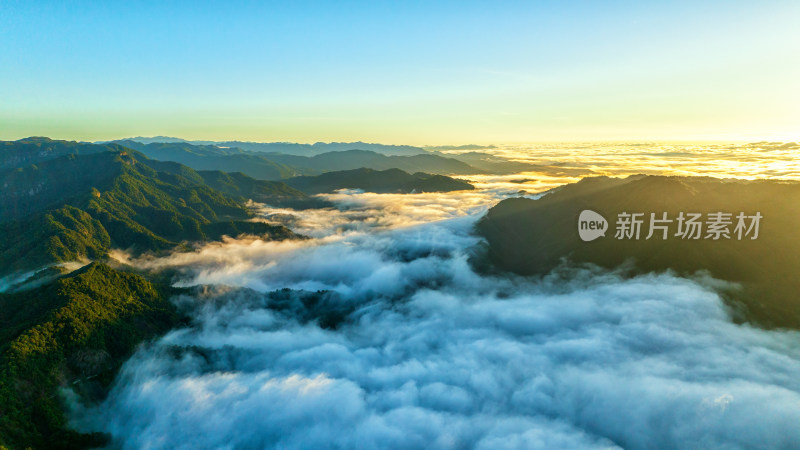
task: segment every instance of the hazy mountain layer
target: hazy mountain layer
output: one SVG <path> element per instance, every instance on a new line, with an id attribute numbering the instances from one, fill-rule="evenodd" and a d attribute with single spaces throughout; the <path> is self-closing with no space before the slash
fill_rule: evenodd
<path id="1" fill-rule="evenodd" d="M 430 154 L 424 154 L 409 156 L 386 156 L 372 151 L 356 150 L 331 152 L 309 157 L 280 154 L 264 154 L 266 158 L 304 171 L 308 174 L 317 174 L 326 172 L 366 168 L 377 170 L 398 169 L 411 173 L 421 172 L 447 175 L 454 174 L 461 175 L 481 173 L 484 172 L 456 159 Z"/>
<path id="2" fill-rule="evenodd" d="M 324 153 L 353 150 L 362 150 L 371 151 L 389 156 L 408 156 L 427 153 L 423 148 L 405 145 L 390 145 L 358 142 L 342 143 L 336 142 L 326 143 L 320 142 L 313 144 L 305 144 L 278 142 L 268 143 L 233 141 L 218 142 L 218 146 L 232 147 L 236 147 L 251 151 L 280 153 L 305 156 L 312 156 Z"/>
<path id="3" fill-rule="evenodd" d="M 468 182 L 441 175 L 433 175 L 419 172 L 412 175 L 399 169 L 389 169 L 381 171 L 364 168 L 351 170 L 330 172 L 316 176 L 304 176 L 287 179 L 285 183 L 308 194 L 312 194 L 332 192 L 339 189 L 360 189 L 367 192 L 384 193 L 443 192 L 475 189 Z"/>
<path id="4" fill-rule="evenodd" d="M 514 161 L 484 152 L 467 152 L 456 154 L 440 154 L 443 156 L 449 157 L 465 163 L 482 171 L 494 174 L 511 174 L 523 172 L 537 172 L 546 174 L 552 176 L 585 176 L 594 173 L 588 169 L 562 167 L 555 165 L 534 164 L 528 162 Z"/>
<path id="5" fill-rule="evenodd" d="M 195 145 L 187 143 L 157 143 L 143 144 L 129 140 L 117 142 L 117 143 L 141 152 L 149 158 L 164 161 L 173 161 L 184 164 L 197 170 L 219 170 L 227 172 L 241 172 L 251 177 L 264 180 L 276 180 L 302 174 L 303 172 L 297 169 L 253 153 L 236 148 L 222 148 L 212 145 Z"/>
<path id="6" fill-rule="evenodd" d="M 143 144 L 127 140 L 116 143 L 138 150 L 153 159 L 178 162 L 189 166 L 197 170 L 220 170 L 228 172 L 241 172 L 251 177 L 266 180 L 276 180 L 301 175 L 315 175 L 327 172 L 356 169 L 364 167 L 376 170 L 399 169 L 412 173 L 419 172 L 442 174 L 472 174 L 485 172 L 455 159 L 427 153 L 408 156 L 388 156 L 373 151 L 363 150 L 332 151 L 312 156 L 302 156 L 293 154 L 256 152 L 244 151 L 239 148 L 222 148 L 211 145 L 194 145 L 186 143 L 157 143 Z"/>
<path id="7" fill-rule="evenodd" d="M 387 155 L 409 155 L 422 154 L 427 151 L 423 148 L 405 145 L 389 145 L 360 142 L 332 142 L 328 143 L 320 142 L 313 144 L 305 144 L 286 142 L 271 142 L 267 143 L 243 141 L 209 141 L 187 140 L 171 137 L 158 136 L 154 137 L 136 137 L 124 139 L 144 144 L 159 143 L 184 143 L 196 145 L 211 145 L 220 147 L 237 148 L 255 152 L 269 152 L 289 154 L 303 156 L 310 156 L 333 151 L 358 150 L 368 150 Z"/>

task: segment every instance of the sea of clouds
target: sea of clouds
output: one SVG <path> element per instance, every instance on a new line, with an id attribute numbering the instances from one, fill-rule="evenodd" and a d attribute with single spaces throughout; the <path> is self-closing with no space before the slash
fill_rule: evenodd
<path id="1" fill-rule="evenodd" d="M 290 221 L 315 239 L 278 243 L 236 238 L 165 258 L 126 259 L 144 269 L 175 269 L 177 285 L 210 285 L 175 300 L 193 318 L 190 324 L 139 350 L 124 366 L 107 401 L 87 410 L 75 404 L 71 420 L 79 429 L 112 433 L 114 445 L 126 448 L 382 448 L 800 448 L 800 333 L 763 330 L 733 323 L 720 297 L 705 284 L 660 273 L 625 279 L 610 271 L 566 267 L 538 280 L 476 272 L 469 261 L 484 250 L 471 230 L 488 203 L 482 194 L 396 197 L 351 192 L 336 194 L 340 209 L 289 213 L 264 207 L 262 214 Z"/>

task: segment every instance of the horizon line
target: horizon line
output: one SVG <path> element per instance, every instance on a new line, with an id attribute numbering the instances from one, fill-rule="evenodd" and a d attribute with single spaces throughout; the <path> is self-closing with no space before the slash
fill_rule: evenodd
<path id="1" fill-rule="evenodd" d="M 464 147 L 469 146 L 488 147 L 502 145 L 568 144 L 645 144 L 649 143 L 658 144 L 720 144 L 729 143 L 733 144 L 780 143 L 800 142 L 800 136 L 795 140 L 789 140 L 772 138 L 746 139 L 668 139 L 661 138 L 647 139 L 642 138 L 628 139 L 607 139 L 557 140 L 552 139 L 532 140 L 495 141 L 490 143 L 478 142 L 427 144 L 420 144 L 373 142 L 362 140 L 322 140 L 312 141 L 274 140 L 245 140 L 241 138 L 211 139 L 191 138 L 164 135 L 142 136 L 132 136 L 110 139 L 88 140 L 72 138 L 53 137 L 42 135 L 30 135 L 17 138 L 0 138 L 0 141 L 12 142 L 27 139 L 44 138 L 56 141 L 63 141 L 96 144 L 101 144 L 117 141 L 143 139 L 176 139 L 190 144 L 195 143 L 210 143 L 214 144 L 232 142 L 267 144 L 295 144 L 300 145 L 331 144 L 338 143 L 342 144 L 359 143 L 374 145 L 399 146 L 405 146 L 423 148 L 430 148 L 450 146 L 455 147 Z"/>

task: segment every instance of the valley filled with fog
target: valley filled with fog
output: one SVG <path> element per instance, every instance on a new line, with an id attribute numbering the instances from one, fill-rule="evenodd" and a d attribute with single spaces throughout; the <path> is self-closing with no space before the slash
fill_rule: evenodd
<path id="1" fill-rule="evenodd" d="M 798 179 L 800 170 L 788 147 L 767 143 L 749 146 L 593 146 L 590 158 L 585 147 L 552 145 L 535 149 L 505 146 L 479 150 L 543 166 L 542 171 L 503 175 L 462 176 L 479 189 L 444 193 L 380 194 L 349 190 L 319 196 L 335 205 L 330 208 L 296 210 L 252 202 L 258 220 L 286 226 L 310 239 L 275 241 L 230 238 L 162 256 L 132 255 L 117 249 L 110 256 L 143 271 L 168 273 L 174 285 L 192 290 L 173 299 L 190 323 L 139 349 L 123 367 L 104 403 L 88 407 L 75 398 L 71 402 L 71 424 L 80 430 L 108 432 L 120 447 L 235 448 L 654 448 L 790 448 L 800 446 L 800 333 L 733 323 L 732 312 L 715 289 L 724 282 L 703 277 L 681 278 L 667 272 L 626 277 L 612 270 L 566 265 L 540 277 L 519 277 L 483 265 L 487 244 L 475 232 L 475 223 L 498 201 L 513 196 L 540 197 L 546 190 L 591 175 L 665 174 L 747 178 Z"/>

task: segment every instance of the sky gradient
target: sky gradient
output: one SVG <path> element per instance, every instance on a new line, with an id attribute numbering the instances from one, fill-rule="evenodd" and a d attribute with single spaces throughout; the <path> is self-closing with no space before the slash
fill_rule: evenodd
<path id="1" fill-rule="evenodd" d="M 64 139 L 97 140 L 139 135 L 168 135 L 193 139 L 315 142 L 360 140 L 385 143 L 438 144 L 614 140 L 800 140 L 800 3 L 795 1 L 591 2 L 294 2 L 290 4 L 261 2 L 33 2 L 0 0 L 0 140 L 40 135 Z"/>

